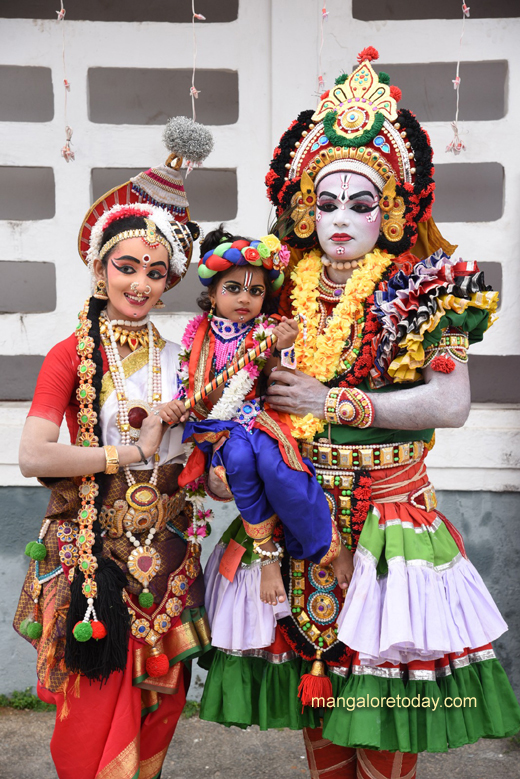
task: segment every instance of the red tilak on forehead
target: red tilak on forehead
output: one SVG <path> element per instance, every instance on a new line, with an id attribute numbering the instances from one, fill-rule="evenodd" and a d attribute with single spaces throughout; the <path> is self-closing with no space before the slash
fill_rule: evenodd
<path id="1" fill-rule="evenodd" d="M 243 287 L 245 291 L 248 291 L 253 279 L 253 274 L 250 270 L 246 270 L 244 281 L 244 287 Z"/>

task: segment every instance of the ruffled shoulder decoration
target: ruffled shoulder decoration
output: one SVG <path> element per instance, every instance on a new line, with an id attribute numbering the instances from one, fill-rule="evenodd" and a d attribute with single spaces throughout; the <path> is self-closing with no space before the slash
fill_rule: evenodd
<path id="1" fill-rule="evenodd" d="M 374 363 L 371 373 L 371 383 L 377 387 L 389 383 L 415 382 L 421 378 L 421 369 L 432 360 L 428 349 L 447 337 L 465 339 L 459 342 L 462 347 L 482 340 L 483 334 L 494 321 L 493 315 L 498 305 L 498 293 L 485 285 L 484 276 L 475 262 L 467 262 L 450 257 L 440 249 L 429 257 L 416 263 L 409 274 L 400 270 L 376 290 L 372 309 L 382 328 L 376 338 Z"/>

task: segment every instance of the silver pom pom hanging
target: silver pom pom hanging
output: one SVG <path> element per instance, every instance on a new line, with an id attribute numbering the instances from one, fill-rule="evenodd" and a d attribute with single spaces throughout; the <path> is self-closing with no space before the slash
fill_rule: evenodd
<path id="1" fill-rule="evenodd" d="M 176 157 L 182 158 L 196 164 L 202 163 L 213 149 L 213 138 L 210 131 L 203 125 L 183 116 L 170 118 L 166 126 L 163 135 L 163 139 L 166 146 Z"/>

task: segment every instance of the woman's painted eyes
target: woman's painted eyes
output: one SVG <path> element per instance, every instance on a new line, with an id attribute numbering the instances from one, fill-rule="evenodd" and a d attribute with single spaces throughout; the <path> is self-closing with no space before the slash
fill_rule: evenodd
<path id="1" fill-rule="evenodd" d="M 116 269 L 125 274 L 129 275 L 136 272 L 133 266 L 129 265 L 118 265 L 114 263 L 113 264 L 113 265 Z"/>
<path id="2" fill-rule="evenodd" d="M 336 210 L 337 206 L 332 202 L 326 202 L 322 204 L 318 204 L 318 209 L 323 212 L 331 212 L 335 210 Z"/>
<path id="3" fill-rule="evenodd" d="M 148 274 L 148 278 L 152 279 L 153 280 L 160 280 L 165 278 L 167 274 L 161 272 L 157 270 L 151 270 Z"/>

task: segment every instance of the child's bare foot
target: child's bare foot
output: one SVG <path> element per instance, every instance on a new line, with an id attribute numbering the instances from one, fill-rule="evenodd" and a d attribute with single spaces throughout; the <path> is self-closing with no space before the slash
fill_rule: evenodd
<path id="1" fill-rule="evenodd" d="M 353 558 L 353 554 L 342 543 L 339 555 L 332 563 L 333 569 L 341 589 L 346 589 L 349 585 L 354 571 Z"/>
<path id="2" fill-rule="evenodd" d="M 286 599 L 286 595 L 280 569 L 278 562 L 274 562 L 268 565 L 263 565 L 261 569 L 260 596 L 261 601 L 270 605 L 275 606 L 279 603 L 283 603 Z"/>

